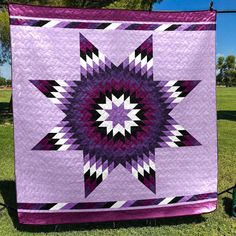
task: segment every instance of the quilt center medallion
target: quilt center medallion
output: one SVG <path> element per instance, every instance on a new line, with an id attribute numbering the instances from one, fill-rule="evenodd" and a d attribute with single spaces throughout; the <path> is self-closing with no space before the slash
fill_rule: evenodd
<path id="1" fill-rule="evenodd" d="M 131 103 L 130 101 L 130 97 L 125 98 L 124 94 L 117 98 L 113 93 L 110 100 L 108 96 L 105 99 L 105 103 L 97 104 L 102 108 L 96 110 L 100 115 L 100 117 L 95 121 L 101 121 L 100 127 L 106 127 L 108 135 L 111 131 L 113 136 L 114 137 L 117 133 L 121 133 L 124 137 L 125 135 L 125 131 L 131 133 L 131 127 L 139 126 L 134 122 L 140 120 L 137 115 L 137 113 L 141 110 L 139 109 L 135 109 L 135 107 L 139 104 L 135 103 Z"/>

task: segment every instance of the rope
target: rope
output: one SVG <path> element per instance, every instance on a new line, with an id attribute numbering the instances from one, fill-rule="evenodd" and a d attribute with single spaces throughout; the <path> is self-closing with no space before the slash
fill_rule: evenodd
<path id="1" fill-rule="evenodd" d="M 0 212 L 4 210 L 5 209 L 16 211 L 17 211 L 17 209 L 13 207 L 9 206 L 8 205 L 4 203 L 0 203 L 0 206 L 3 206 L 0 208 Z"/>
<path id="2" fill-rule="evenodd" d="M 234 188 L 236 188 L 236 185 L 233 186 L 219 193 L 218 192 L 218 196 L 219 196 L 227 192 L 228 193 L 233 194 L 229 191 L 232 190 Z"/>

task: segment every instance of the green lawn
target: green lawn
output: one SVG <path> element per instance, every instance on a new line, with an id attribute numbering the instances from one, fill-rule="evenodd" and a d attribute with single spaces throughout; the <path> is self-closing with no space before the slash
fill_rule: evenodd
<path id="1" fill-rule="evenodd" d="M 0 236 L 10 235 L 31 235 L 36 232 L 39 235 L 64 235 L 68 236 L 73 235 L 138 235 L 159 235 L 163 236 L 168 235 L 221 235 L 236 235 L 236 218 L 232 217 L 230 212 L 231 198 L 231 194 L 225 194 L 219 198 L 218 209 L 214 212 L 206 215 L 165 219 L 160 219 L 147 221 L 143 220 L 139 221 L 119 222 L 114 225 L 110 222 L 106 223 L 73 225 L 61 225 L 55 229 L 54 226 L 41 227 L 37 226 L 22 226 L 18 225 L 14 211 L 10 211 L 4 210 L 0 215 Z M 235 183 L 236 177 L 236 88 L 218 88 L 217 92 L 218 124 L 218 133 L 219 169 L 218 173 L 219 179 L 219 191 L 229 187 Z M 0 193 L 0 202 L 4 201 L 10 205 L 15 205 L 14 169 L 13 162 L 13 128 L 11 122 L 11 115 L 7 111 L 7 103 L 10 98 L 10 91 L 6 91 L 0 90 L 0 115 L 4 118 L 0 118 Z"/>
<path id="2" fill-rule="evenodd" d="M 9 102 L 11 95 L 10 97 L 11 92 L 8 88 L 8 90 L 4 90 L 0 89 L 0 125 L 5 124 L 5 125 L 10 123 L 11 125 L 12 121 L 12 114 L 13 113 L 9 112 Z"/>

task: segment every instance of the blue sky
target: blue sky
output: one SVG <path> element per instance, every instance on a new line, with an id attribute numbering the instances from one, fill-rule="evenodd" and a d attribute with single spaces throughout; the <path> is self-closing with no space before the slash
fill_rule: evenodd
<path id="1" fill-rule="evenodd" d="M 217 47 L 217 56 L 222 55 L 226 56 L 229 55 L 236 55 L 236 13 L 232 13 L 228 14 L 217 14 L 217 41 L 216 43 Z M 163 0 L 163 2 L 159 4 L 155 4 L 153 7 L 153 10 L 193 10 L 205 10 L 209 8 L 209 4 L 210 0 Z M 214 9 L 221 10 L 232 10 L 232 9 L 236 10 L 236 0 L 214 0 Z M 10 72 L 11 68 L 9 64 L 5 64 L 4 66 L 0 68 L 1 76 L 5 77 L 9 79 L 10 77 Z"/>

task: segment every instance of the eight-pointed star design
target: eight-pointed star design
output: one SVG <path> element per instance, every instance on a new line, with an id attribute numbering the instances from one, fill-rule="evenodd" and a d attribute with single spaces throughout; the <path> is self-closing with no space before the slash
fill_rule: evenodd
<path id="1" fill-rule="evenodd" d="M 96 120 L 98 121 L 102 121 L 102 122 L 99 127 L 105 127 L 108 135 L 111 131 L 113 135 L 113 137 L 119 132 L 125 136 L 125 130 L 131 133 L 131 127 L 138 126 L 135 122 L 136 121 L 140 120 L 137 115 L 137 113 L 141 110 L 139 109 L 135 109 L 135 107 L 139 104 L 135 103 L 130 103 L 130 97 L 129 97 L 124 100 L 124 95 L 122 95 L 118 98 L 117 98 L 113 95 L 111 101 L 107 96 L 106 99 L 106 103 L 104 104 L 97 104 L 102 108 L 96 110 L 100 115 L 100 117 Z"/>
<path id="2" fill-rule="evenodd" d="M 170 113 L 178 103 L 182 101 L 200 81 L 186 80 L 178 81 L 174 80 L 168 81 L 161 81 L 153 80 L 153 49 L 152 36 L 149 37 L 118 66 L 112 63 L 97 47 L 80 33 L 80 64 L 81 78 L 77 80 L 30 80 L 36 87 L 65 113 L 65 118 L 37 144 L 32 150 L 55 150 L 59 151 L 78 150 L 83 151 L 84 165 L 84 184 L 86 197 L 120 164 L 143 184 L 154 193 L 156 193 L 156 183 L 155 152 L 157 148 L 170 147 L 195 146 L 200 144 L 197 140 L 171 117 Z"/>

